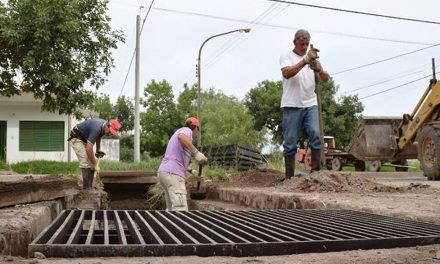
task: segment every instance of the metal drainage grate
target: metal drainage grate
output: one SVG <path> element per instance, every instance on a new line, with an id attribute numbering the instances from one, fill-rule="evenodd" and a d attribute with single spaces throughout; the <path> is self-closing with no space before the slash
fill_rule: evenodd
<path id="1" fill-rule="evenodd" d="M 29 256 L 38 251 L 50 257 L 139 256 L 168 256 L 187 255 L 210 256 L 240 256 L 279 255 L 312 252 L 323 252 L 362 249 L 386 248 L 434 244 L 440 242 L 440 225 L 400 219 L 349 210 L 262 210 L 240 211 L 199 211 L 177 212 L 155 211 L 123 211 L 65 210 L 29 245 Z"/>

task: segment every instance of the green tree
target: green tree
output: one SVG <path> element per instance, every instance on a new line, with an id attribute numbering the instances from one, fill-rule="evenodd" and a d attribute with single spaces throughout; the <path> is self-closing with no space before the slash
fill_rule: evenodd
<path id="1" fill-rule="evenodd" d="M 93 108 L 96 112 L 98 112 L 100 118 L 107 120 L 114 117 L 114 113 L 112 104 L 111 104 L 109 96 L 105 94 L 100 95 L 102 96 L 96 98 L 94 103 Z"/>
<path id="2" fill-rule="evenodd" d="M 363 110 L 363 106 L 357 96 L 343 96 L 339 98 L 335 98 L 338 88 L 332 79 L 327 82 L 320 82 L 320 85 L 324 127 L 324 134 L 336 136 L 338 147 L 345 147 L 350 141 L 356 128 L 358 119 Z M 282 82 L 263 81 L 256 87 L 252 89 L 246 94 L 245 103 L 255 120 L 255 129 L 259 129 L 264 126 L 272 133 L 274 143 L 281 143 L 283 139 L 282 136 L 282 116 L 280 107 L 280 103 L 282 92 Z"/>
<path id="3" fill-rule="evenodd" d="M 280 103 L 282 92 L 282 81 L 274 82 L 265 80 L 249 91 L 245 97 L 245 104 L 254 118 L 255 120 L 254 129 L 261 130 L 264 126 L 273 134 L 273 143 L 278 143 L 282 142 L 282 129 L 281 125 L 282 121 L 282 116 L 280 108 Z"/>
<path id="4" fill-rule="evenodd" d="M 243 102 L 234 97 L 225 95 L 220 92 L 215 92 L 214 90 L 210 90 L 203 93 L 203 98 L 202 119 L 201 123 L 202 127 L 202 142 L 203 146 L 212 145 L 210 146 L 219 145 L 238 144 L 261 149 L 265 142 L 264 136 L 267 130 L 263 128 L 256 130 L 254 128 L 254 119 L 247 109 Z"/>
<path id="5" fill-rule="evenodd" d="M 133 130 L 134 126 L 134 106 L 132 102 L 127 98 L 124 96 L 119 96 L 116 103 L 114 106 L 113 110 L 114 116 L 118 118 L 120 121 L 122 125 L 121 131 L 124 132 L 128 132 Z"/>
<path id="6" fill-rule="evenodd" d="M 146 98 L 142 104 L 146 108 L 146 112 L 141 114 L 141 124 L 142 128 L 141 137 L 141 152 L 148 151 L 151 156 L 158 156 L 163 155 L 164 152 L 169 139 L 176 129 L 182 125 L 182 121 L 177 111 L 177 108 L 175 103 L 171 85 L 165 80 L 158 82 L 152 80 L 144 90 L 144 95 Z"/>
<path id="7" fill-rule="evenodd" d="M 190 87 L 185 83 L 183 89 L 178 98 L 178 103 L 177 107 L 179 114 L 183 115 L 182 116 L 182 120 L 189 116 L 196 116 L 197 112 L 196 105 L 197 107 L 197 85 L 192 85 L 194 86 Z"/>
<path id="8" fill-rule="evenodd" d="M 121 31 L 113 31 L 110 27 L 110 19 L 106 14 L 108 0 L 86 0 L 78 1 L 56 0 L 9 0 L 7 4 L 0 3 L 0 94 L 6 96 L 16 95 L 25 92 L 32 92 L 36 98 L 42 99 L 43 104 L 42 109 L 48 111 L 71 114 L 80 115 L 79 109 L 87 108 L 93 102 L 94 94 L 87 86 L 98 89 L 104 82 L 113 65 L 111 50 L 117 48 L 118 41 L 125 41 Z"/>

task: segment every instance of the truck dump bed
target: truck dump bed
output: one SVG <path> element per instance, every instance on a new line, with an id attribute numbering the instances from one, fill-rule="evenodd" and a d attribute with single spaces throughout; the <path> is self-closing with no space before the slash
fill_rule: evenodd
<path id="1" fill-rule="evenodd" d="M 354 156 L 358 159 L 366 161 L 372 161 L 376 160 L 387 161 L 393 161 L 403 159 L 413 159 L 417 158 L 417 150 L 416 146 L 411 144 L 401 150 L 398 149 L 398 138 L 400 137 L 399 128 L 402 118 L 400 117 L 386 117 L 377 116 L 373 117 L 361 117 L 358 122 L 357 130 L 349 145 L 346 149 L 346 151 Z M 406 130 L 405 126 L 401 129 Z"/>

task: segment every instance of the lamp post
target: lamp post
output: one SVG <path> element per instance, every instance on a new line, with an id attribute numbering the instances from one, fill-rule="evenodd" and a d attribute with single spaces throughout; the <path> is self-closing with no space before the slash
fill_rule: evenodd
<path id="1" fill-rule="evenodd" d="M 197 144 L 200 149 L 201 145 L 201 140 L 202 130 L 201 125 L 202 121 L 201 104 L 201 53 L 204 46 L 208 41 L 214 38 L 225 35 L 237 32 L 244 33 L 248 33 L 252 29 L 248 28 L 241 28 L 243 29 L 239 29 L 226 32 L 214 35 L 206 39 L 202 44 L 199 50 L 198 55 L 198 65 L 197 69 L 198 85 L 198 91 L 197 112 L 197 116 L 200 122 L 199 133 L 197 139 Z"/>

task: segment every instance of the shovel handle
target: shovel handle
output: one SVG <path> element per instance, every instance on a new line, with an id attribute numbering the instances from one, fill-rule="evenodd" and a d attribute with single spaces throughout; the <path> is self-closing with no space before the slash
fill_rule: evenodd
<path id="1" fill-rule="evenodd" d="M 199 164 L 198 178 L 197 181 L 197 191 L 201 190 L 200 189 L 201 181 L 202 171 L 203 165 L 201 164 Z"/>

